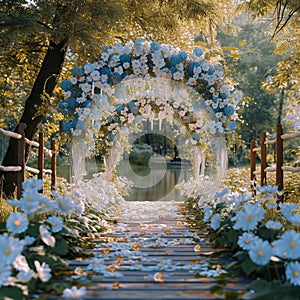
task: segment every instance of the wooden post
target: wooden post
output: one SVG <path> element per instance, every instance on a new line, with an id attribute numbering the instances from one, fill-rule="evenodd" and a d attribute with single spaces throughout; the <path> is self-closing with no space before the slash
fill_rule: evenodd
<path id="1" fill-rule="evenodd" d="M 44 135 L 41 131 L 39 134 L 39 141 L 38 158 L 38 171 L 39 169 L 38 179 L 41 179 L 43 182 L 43 178 L 44 162 Z M 43 189 L 42 189 L 38 191 L 41 193 L 43 193 Z"/>
<path id="2" fill-rule="evenodd" d="M 250 178 L 251 186 L 250 186 L 253 192 L 253 195 L 255 195 L 255 191 L 254 188 L 255 188 L 254 184 L 255 176 L 254 172 L 256 169 L 256 152 L 252 150 L 255 148 L 255 140 L 251 140 L 250 145 Z"/>
<path id="3" fill-rule="evenodd" d="M 267 185 L 266 184 L 266 174 L 265 170 L 267 166 L 266 163 L 266 146 L 265 142 L 266 138 L 266 132 L 261 132 L 260 140 L 261 154 L 261 186 Z"/>
<path id="4" fill-rule="evenodd" d="M 56 141 L 53 139 L 51 143 L 52 156 L 51 157 L 51 171 L 52 169 L 51 178 L 51 189 L 54 190 L 55 190 L 56 182 Z"/>
<path id="5" fill-rule="evenodd" d="M 19 199 L 21 198 L 22 190 L 22 183 L 24 182 L 25 178 L 25 165 L 26 167 L 25 158 L 25 130 L 27 126 L 25 123 L 20 123 L 19 125 L 18 132 L 22 137 L 22 138 L 18 140 L 18 147 L 17 151 L 18 151 L 17 155 L 18 159 L 18 166 L 21 166 L 22 170 L 17 173 L 17 199 Z"/>
<path id="6" fill-rule="evenodd" d="M 276 184 L 278 187 L 278 191 L 282 190 L 284 185 L 283 180 L 283 172 L 282 168 L 283 164 L 283 141 L 281 137 L 283 133 L 282 125 L 281 124 L 277 124 L 276 129 Z M 284 199 L 280 199 L 281 201 Z"/>

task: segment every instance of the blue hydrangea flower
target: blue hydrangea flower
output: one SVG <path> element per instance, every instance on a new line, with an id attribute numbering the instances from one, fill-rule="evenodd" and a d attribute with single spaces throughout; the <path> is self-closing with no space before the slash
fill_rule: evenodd
<path id="1" fill-rule="evenodd" d="M 63 122 L 62 130 L 65 132 L 70 132 L 73 127 L 73 122 L 69 121 L 65 122 Z"/>
<path id="2" fill-rule="evenodd" d="M 176 67 L 176 65 L 177 65 L 182 62 L 180 58 L 177 54 L 172 54 L 170 58 L 170 62 L 171 66 Z"/>
<path id="3" fill-rule="evenodd" d="M 197 47 L 193 50 L 192 54 L 193 52 L 193 56 L 194 55 L 198 57 L 201 57 L 203 55 L 203 51 L 202 48 L 198 47 Z"/>
<path id="4" fill-rule="evenodd" d="M 210 66 L 207 72 L 208 75 L 210 75 L 214 74 L 215 70 L 214 66 Z"/>
<path id="5" fill-rule="evenodd" d="M 251 232 L 244 232 L 240 237 L 239 235 L 238 244 L 243 250 L 245 250 L 249 251 L 251 246 L 258 240 L 258 237 L 256 236 Z"/>
<path id="6" fill-rule="evenodd" d="M 115 139 L 116 135 L 110 132 L 108 136 L 108 140 L 111 142 L 113 142 Z"/>
<path id="7" fill-rule="evenodd" d="M 160 49 L 160 43 L 156 42 L 152 42 L 150 45 L 150 49 L 153 51 L 156 51 Z"/>
<path id="8" fill-rule="evenodd" d="M 67 101 L 63 100 L 59 102 L 58 105 L 58 111 L 63 112 L 66 110 L 68 103 Z"/>
<path id="9" fill-rule="evenodd" d="M 121 55 L 120 56 L 120 62 L 123 64 L 126 62 L 130 63 L 131 61 L 131 56 L 127 54 L 123 54 Z"/>
<path id="10" fill-rule="evenodd" d="M 197 141 L 199 141 L 201 137 L 199 133 L 194 132 L 192 135 L 192 138 Z"/>
<path id="11" fill-rule="evenodd" d="M 233 220 L 237 220 L 233 227 L 235 229 L 241 229 L 245 231 L 248 230 L 253 230 L 257 226 L 259 221 L 260 221 L 264 218 L 265 210 L 264 210 L 259 206 L 257 204 L 253 204 L 247 203 L 242 211 L 237 212 L 237 213 Z"/>
<path id="12" fill-rule="evenodd" d="M 128 103 L 128 107 L 131 112 L 136 115 L 137 113 L 138 115 L 138 107 L 136 106 L 136 102 L 132 101 Z"/>
<path id="13" fill-rule="evenodd" d="M 186 51 L 181 51 L 178 53 L 178 57 L 181 63 L 182 62 L 183 62 L 187 59 L 188 55 Z"/>
<path id="14" fill-rule="evenodd" d="M 110 75 L 111 73 L 110 69 L 107 67 L 103 67 L 99 69 L 100 74 L 105 75 Z"/>
<path id="15" fill-rule="evenodd" d="M 273 253 L 272 247 L 269 243 L 268 241 L 265 241 L 261 239 L 257 239 L 251 246 L 249 251 L 249 255 L 251 259 L 255 264 L 263 266 L 264 265 L 268 264 Z"/>
<path id="16" fill-rule="evenodd" d="M 78 103 L 77 104 L 77 99 L 73 97 L 69 97 L 67 101 L 69 106 L 75 108 L 73 107 L 77 107 Z"/>
<path id="17" fill-rule="evenodd" d="M 17 212 L 15 213 L 11 213 L 7 219 L 6 222 L 6 228 L 11 232 L 15 234 L 19 234 L 26 231 L 28 228 L 29 223 L 28 219 L 26 215 L 22 213 Z"/>
<path id="18" fill-rule="evenodd" d="M 76 67 L 72 69 L 72 74 L 75 76 L 79 75 L 82 76 L 83 74 L 83 70 L 80 68 Z"/>
<path id="19" fill-rule="evenodd" d="M 274 254 L 279 257 L 291 259 L 299 259 L 300 257 L 300 250 L 299 252 L 300 246 L 300 233 L 293 231 L 295 230 L 291 230 L 289 231 L 285 231 L 282 235 L 280 239 L 274 242 Z"/>
<path id="20" fill-rule="evenodd" d="M 66 91 L 70 90 L 72 87 L 72 83 L 68 80 L 63 80 L 60 84 L 61 88 Z"/>
<path id="21" fill-rule="evenodd" d="M 63 223 L 64 225 L 62 218 L 61 218 L 57 216 L 49 216 L 46 220 L 50 225 L 51 223 L 51 231 L 55 233 L 61 231 L 63 227 Z"/>
<path id="22" fill-rule="evenodd" d="M 211 217 L 211 221 L 210 226 L 213 230 L 215 230 L 219 229 L 220 225 L 220 223 L 221 215 L 218 213 L 216 214 Z"/>
<path id="23" fill-rule="evenodd" d="M 286 272 L 285 270 L 286 277 L 292 284 L 296 286 L 300 286 L 300 263 L 297 261 L 289 263 L 286 267 Z"/>
<path id="24" fill-rule="evenodd" d="M 235 110 L 233 106 L 231 105 L 227 105 L 224 109 L 224 115 L 227 116 L 232 116 L 234 114 Z"/>

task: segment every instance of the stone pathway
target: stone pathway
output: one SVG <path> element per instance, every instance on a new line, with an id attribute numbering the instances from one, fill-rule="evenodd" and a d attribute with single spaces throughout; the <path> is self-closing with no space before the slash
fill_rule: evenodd
<path id="1" fill-rule="evenodd" d="M 193 224 L 188 224 L 178 204 L 174 202 L 127 202 L 124 211 L 116 218 L 118 222 L 103 233 L 102 238 L 95 242 L 95 248 L 91 250 L 96 257 L 81 261 L 70 261 L 71 266 L 75 267 L 76 279 L 80 286 L 86 286 L 87 290 L 86 299 L 105 299 L 109 300 L 148 299 L 248 299 L 250 295 L 246 293 L 247 280 L 230 276 L 221 268 L 222 261 L 229 261 L 220 251 L 215 249 L 207 240 L 205 233 L 193 228 Z M 42 299 L 60 299 L 53 296 Z M 91 275 L 89 281 L 87 274 Z"/>

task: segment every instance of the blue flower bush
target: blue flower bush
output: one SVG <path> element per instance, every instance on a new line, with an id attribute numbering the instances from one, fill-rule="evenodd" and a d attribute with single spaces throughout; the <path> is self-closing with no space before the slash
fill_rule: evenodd
<path id="1" fill-rule="evenodd" d="M 188 187 L 183 190 L 187 203 L 191 208 L 192 213 L 197 217 L 202 224 L 210 229 L 209 234 L 210 240 L 215 243 L 216 247 L 225 247 L 234 257 L 235 261 L 226 267 L 228 271 L 237 272 L 242 270 L 246 276 L 253 280 L 248 288 L 254 291 L 252 297 L 256 299 L 298 299 L 300 290 L 300 251 L 299 212 L 299 206 L 291 203 L 281 203 L 277 202 L 278 188 L 273 186 L 257 187 L 257 199 L 253 198 L 252 194 L 245 191 L 242 193 L 232 192 L 227 188 L 220 192 L 216 192 L 212 200 L 201 194 L 201 190 L 195 188 L 192 192 Z"/>
<path id="2" fill-rule="evenodd" d="M 82 233 L 88 234 L 88 230 L 80 222 L 84 209 L 88 209 L 84 198 L 79 194 L 75 192 L 67 196 L 62 196 L 54 191 L 52 197 L 48 197 L 38 192 L 42 188 L 42 184 L 41 180 L 31 178 L 22 184 L 23 189 L 22 196 L 19 200 L 7 200 L 7 203 L 14 207 L 15 212 L 12 212 L 8 217 L 5 222 L 0 224 L 0 298 L 9 297 L 13 299 L 25 299 L 26 296 L 32 294 L 38 286 L 44 288 L 49 288 L 49 280 L 60 271 L 68 269 L 67 262 L 64 258 L 69 257 L 74 257 L 78 255 L 84 255 L 87 244 L 81 237 Z M 93 222 L 91 221 L 88 227 L 92 227 Z M 96 224 L 100 224 L 100 220 L 97 220 Z M 102 228 L 96 228 L 100 231 Z"/>
<path id="3" fill-rule="evenodd" d="M 157 117 L 162 118 L 170 117 L 181 118 L 189 129 L 195 142 L 199 141 L 204 126 L 192 118 L 196 105 L 206 107 L 213 117 L 211 123 L 206 125 L 211 133 L 231 133 L 236 127 L 238 104 L 240 97 L 240 93 L 233 93 L 233 87 L 224 80 L 222 67 L 218 64 L 205 59 L 203 50 L 197 46 L 190 55 L 169 45 L 153 42 L 146 42 L 142 40 L 137 40 L 124 45 L 118 44 L 102 48 L 102 53 L 99 61 L 83 64 L 81 68 L 76 67 L 72 71 L 72 78 L 61 81 L 61 87 L 64 91 L 64 99 L 57 105 L 64 118 L 62 129 L 66 137 L 91 136 L 98 135 L 100 129 L 104 131 L 106 146 L 113 141 L 119 129 L 127 123 L 137 121 L 138 114 L 150 119 Z M 157 92 L 158 87 L 164 86 L 164 80 L 180 82 L 199 95 L 198 99 L 190 100 L 187 95 L 183 95 L 180 100 L 179 93 L 172 99 L 163 99 Z M 128 84 L 132 83 L 139 93 L 128 94 Z M 146 92 L 145 81 L 150 82 L 151 87 L 150 94 Z"/>

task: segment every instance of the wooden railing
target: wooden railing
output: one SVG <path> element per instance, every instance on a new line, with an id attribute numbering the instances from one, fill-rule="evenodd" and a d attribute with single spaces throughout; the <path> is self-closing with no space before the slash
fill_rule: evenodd
<path id="1" fill-rule="evenodd" d="M 44 146 L 44 137 L 43 133 L 39 133 L 39 142 L 33 141 L 28 140 L 25 136 L 26 123 L 19 123 L 18 133 L 13 132 L 5 130 L 0 128 L 0 134 L 8 137 L 13 138 L 18 140 L 17 152 L 18 162 L 17 166 L 4 166 L 0 165 L 0 171 L 5 172 L 17 172 L 17 196 L 18 200 L 21 196 L 22 188 L 22 183 L 25 179 L 25 170 L 35 175 L 40 179 L 43 180 L 43 176 L 46 174 L 51 174 L 51 189 L 54 189 L 56 184 L 56 147 L 55 140 L 51 140 L 51 150 Z M 33 168 L 26 165 L 25 156 L 25 150 L 26 144 L 32 147 L 38 148 L 38 168 Z M 45 155 L 51 158 L 51 169 L 44 169 L 44 163 Z M 41 189 L 40 192 L 44 192 Z"/>
<path id="2" fill-rule="evenodd" d="M 267 172 L 276 172 L 276 185 L 279 191 L 283 190 L 284 186 L 284 180 L 283 171 L 300 172 L 300 167 L 293 167 L 284 165 L 283 152 L 283 141 L 298 138 L 300 137 L 300 132 L 289 134 L 283 134 L 282 124 L 277 124 L 276 129 L 276 138 L 272 140 L 266 140 L 266 132 L 261 132 L 260 139 L 260 146 L 258 147 L 255 146 L 255 140 L 251 140 L 250 147 L 250 179 L 253 189 L 253 183 L 256 179 L 256 175 L 260 175 L 260 182 L 261 186 L 266 185 L 267 181 Z M 267 167 L 267 145 L 271 144 L 276 144 L 276 167 Z M 260 169 L 256 171 L 256 158 L 257 152 L 260 152 L 260 158 L 261 162 Z"/>

